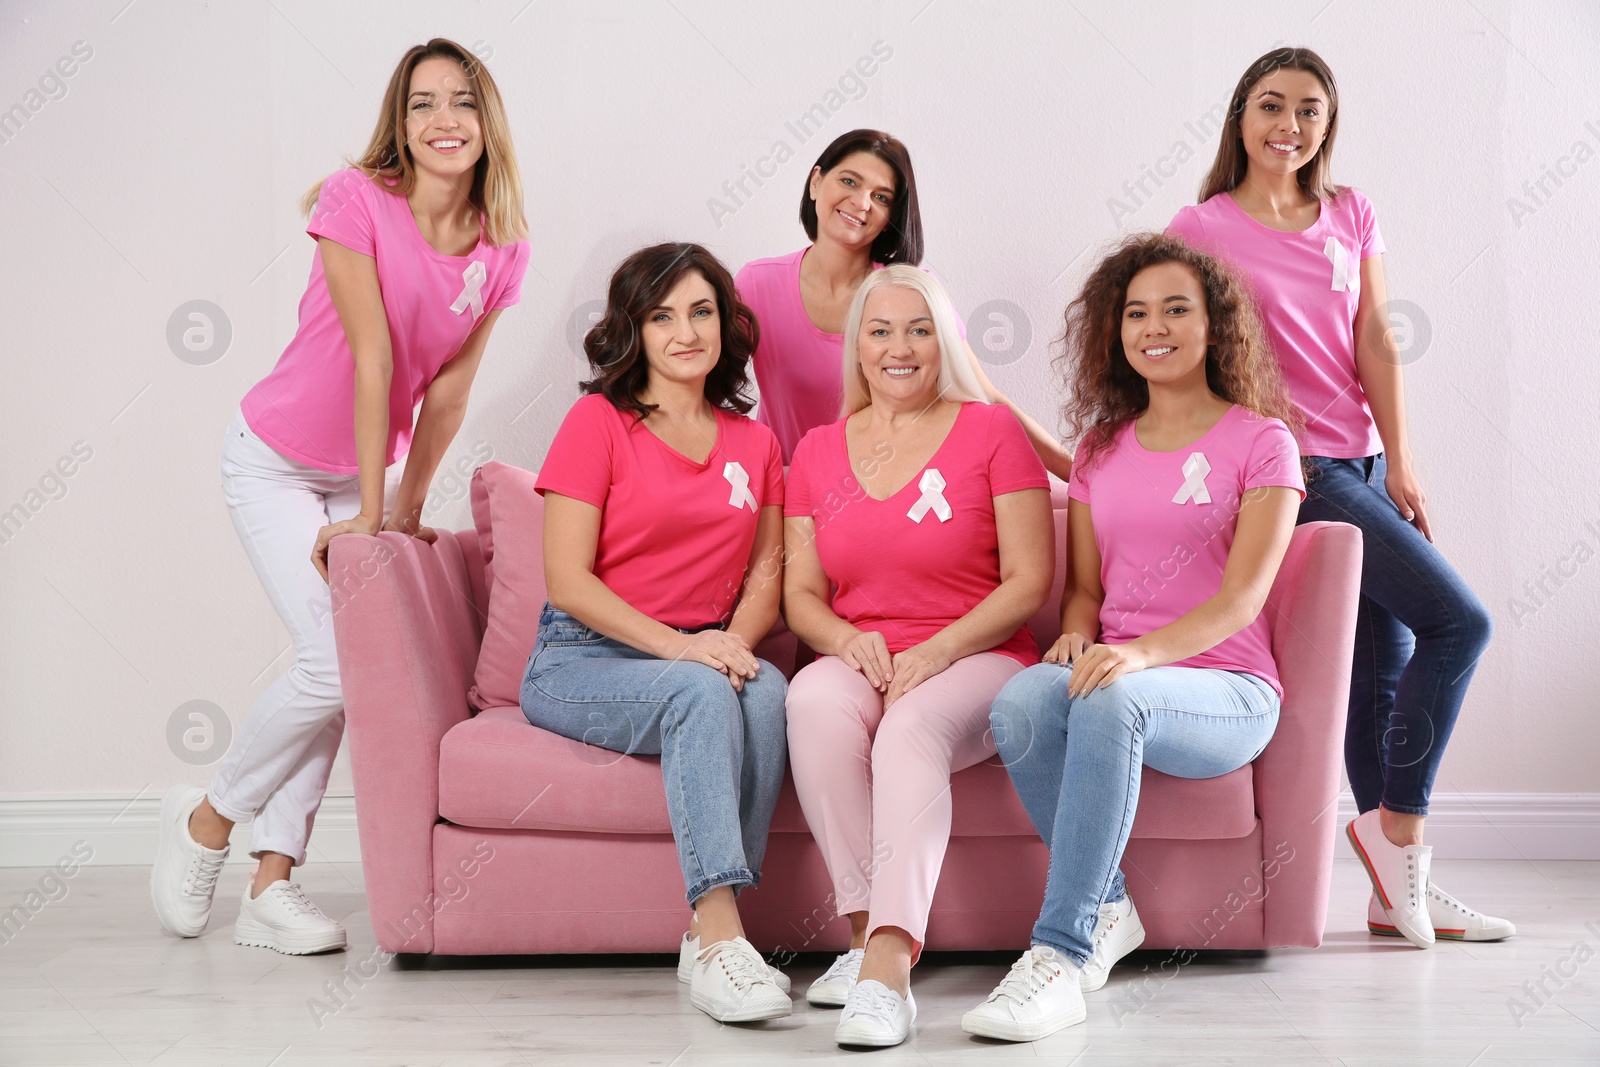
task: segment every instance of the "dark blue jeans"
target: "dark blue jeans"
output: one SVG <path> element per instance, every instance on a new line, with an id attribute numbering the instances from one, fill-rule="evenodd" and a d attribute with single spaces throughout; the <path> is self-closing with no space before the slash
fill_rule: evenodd
<path id="1" fill-rule="evenodd" d="M 1342 521 L 1362 529 L 1364 549 L 1345 746 L 1345 765 L 1358 810 L 1363 813 L 1379 805 L 1401 814 L 1426 815 L 1434 780 L 1476 666 L 1490 640 L 1494 623 L 1484 606 L 1438 549 L 1401 515 L 1385 490 L 1386 461 L 1381 455 L 1352 459 L 1308 457 L 1312 469 L 1298 521 Z"/>

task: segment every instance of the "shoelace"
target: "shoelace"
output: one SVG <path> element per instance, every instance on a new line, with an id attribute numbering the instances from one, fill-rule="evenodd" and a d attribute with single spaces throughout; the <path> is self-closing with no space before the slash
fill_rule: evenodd
<path id="1" fill-rule="evenodd" d="M 862 956 L 861 950 L 850 950 L 846 954 L 840 955 L 818 981 L 826 982 L 841 978 L 849 978 L 853 980 L 859 969 Z"/>
<path id="2" fill-rule="evenodd" d="M 275 887 L 269 890 L 292 914 L 301 914 L 319 918 L 326 918 L 319 908 L 307 898 L 299 885 L 292 883 L 283 887 Z"/>
<path id="3" fill-rule="evenodd" d="M 190 865 L 185 877 L 184 886 L 186 893 L 199 894 L 209 896 L 213 893 L 216 881 L 223 867 L 223 859 L 219 856 L 215 857 L 197 853 L 192 856 Z"/>
<path id="4" fill-rule="evenodd" d="M 772 982 L 771 975 L 764 961 L 740 946 L 725 942 L 711 946 L 701 952 L 702 959 L 710 952 L 716 950 L 716 963 L 721 967 L 731 984 L 742 992 L 759 981 Z"/>
<path id="5" fill-rule="evenodd" d="M 1469 917 L 1478 917 L 1478 913 L 1455 900 L 1443 891 L 1436 888 L 1430 884 L 1428 891 L 1429 896 L 1439 901 L 1442 905 L 1453 908 Z"/>
<path id="6" fill-rule="evenodd" d="M 886 1023 L 892 1023 L 903 1001 L 899 996 L 885 986 L 857 984 L 852 988 L 840 1019 L 865 1016 Z"/>
<path id="7" fill-rule="evenodd" d="M 1036 955 L 1031 949 L 1017 960 L 990 996 L 990 1001 L 1006 998 L 1022 1004 L 1032 999 L 1045 985 L 1061 972 L 1058 966 L 1041 955 Z"/>

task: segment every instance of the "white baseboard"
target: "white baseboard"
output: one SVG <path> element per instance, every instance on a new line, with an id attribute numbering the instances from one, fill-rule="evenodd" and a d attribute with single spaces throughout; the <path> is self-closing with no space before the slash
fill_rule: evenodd
<path id="1" fill-rule="evenodd" d="M 1600 860 L 1600 793 L 1454 793 L 1433 796 L 1426 838 L 1441 854 L 1456 859 Z M 80 840 L 93 849 L 92 864 L 149 866 L 155 857 L 160 796 L 131 798 L 0 798 L 0 867 L 45 867 L 69 855 Z M 353 797 L 329 796 L 322 803 L 310 848 L 310 859 L 322 862 L 360 862 Z M 241 825 L 235 829 L 230 862 L 248 862 L 249 826 Z M 1356 814 L 1352 797 L 1342 794 L 1338 809 L 1340 828 Z"/>
<path id="2" fill-rule="evenodd" d="M 83 842 L 94 851 L 90 864 L 151 866 L 157 849 L 160 794 L 126 798 L 0 798 L 0 867 L 45 867 L 69 855 L 76 843 Z M 359 862 L 360 858 L 353 797 L 327 796 L 321 805 L 308 849 L 308 860 L 324 862 Z M 249 856 L 250 826 L 240 823 L 232 833 L 229 863 L 253 863 Z"/>
<path id="3" fill-rule="evenodd" d="M 1453 859 L 1600 860 L 1600 793 L 1516 793 L 1435 793 L 1430 799 L 1425 838 L 1437 855 Z M 1357 813 L 1351 794 L 1343 793 L 1339 803 L 1339 833 Z"/>

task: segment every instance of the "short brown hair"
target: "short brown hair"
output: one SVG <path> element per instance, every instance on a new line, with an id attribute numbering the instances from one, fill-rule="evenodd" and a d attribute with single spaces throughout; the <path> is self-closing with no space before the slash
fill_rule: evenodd
<path id="1" fill-rule="evenodd" d="M 1248 67 L 1234 90 L 1212 168 L 1202 183 L 1198 199 L 1201 204 L 1219 193 L 1231 191 L 1243 181 L 1248 167 L 1248 158 L 1243 147 L 1240 128 L 1249 93 L 1262 79 L 1279 69 L 1293 69 L 1310 73 L 1320 81 L 1328 96 L 1328 119 L 1325 137 L 1316 154 L 1296 172 L 1297 183 L 1306 195 L 1318 201 L 1333 199 L 1341 190 L 1331 180 L 1331 160 L 1338 124 L 1338 92 L 1331 69 L 1313 50 L 1295 47 L 1281 47 L 1264 54 Z"/>
<path id="2" fill-rule="evenodd" d="M 856 129 L 843 134 L 830 143 L 813 166 L 825 176 L 845 158 L 858 152 L 867 152 L 884 161 L 896 175 L 896 185 L 888 224 L 872 245 L 871 256 L 874 261 L 885 265 L 897 263 L 920 265 L 924 244 L 916 182 L 909 151 L 901 141 L 886 132 L 870 129 Z M 808 170 L 800 204 L 800 219 L 809 238 L 815 242 L 818 232 L 818 219 L 815 202 L 810 195 L 810 181 L 812 172 Z"/>
<path id="3" fill-rule="evenodd" d="M 1280 367 L 1268 343 L 1260 317 L 1245 286 L 1213 257 L 1188 246 L 1179 238 L 1153 233 L 1137 233 L 1127 236 L 1090 274 L 1080 293 L 1067 308 L 1063 356 L 1072 397 L 1064 411 L 1073 438 L 1080 442 L 1074 469 L 1084 469 L 1109 446 L 1122 425 L 1144 413 L 1149 403 L 1148 383 L 1130 364 L 1122 345 L 1121 324 L 1129 283 L 1144 269 L 1173 261 L 1191 269 L 1201 282 L 1212 340 L 1206 351 L 1206 383 L 1216 395 L 1260 415 L 1280 419 L 1298 436 L 1301 417 L 1285 394 Z"/>
<path id="4" fill-rule="evenodd" d="M 584 337 L 583 346 L 595 376 L 579 386 L 585 394 L 600 393 L 619 409 L 632 412 L 642 421 L 655 408 L 637 399 L 648 382 L 648 364 L 643 354 L 640 328 L 648 311 L 658 306 L 685 275 L 694 272 L 704 278 L 715 291 L 721 331 L 720 359 L 705 381 L 705 398 L 714 405 L 744 415 L 754 404 L 746 395 L 749 360 L 759 341 L 759 327 L 753 311 L 739 299 L 732 276 L 721 262 L 701 245 L 690 243 L 664 243 L 640 249 L 623 260 L 610 279 L 605 313 Z"/>

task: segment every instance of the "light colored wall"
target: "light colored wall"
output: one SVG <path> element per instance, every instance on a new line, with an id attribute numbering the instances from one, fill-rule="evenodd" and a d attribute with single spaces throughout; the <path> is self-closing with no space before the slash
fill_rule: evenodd
<path id="1" fill-rule="evenodd" d="M 829 138 L 859 124 L 892 129 L 914 149 L 933 265 L 966 315 L 991 299 L 1014 301 L 1031 344 L 991 370 L 997 382 L 1048 419 L 1055 398 L 1049 341 L 1097 246 L 1124 228 L 1160 227 L 1193 195 L 1216 142 L 1202 123 L 1250 60 L 1279 40 L 1317 47 L 1338 73 L 1344 104 L 1335 175 L 1372 197 L 1388 244 L 1390 285 L 1432 337 L 1408 371 L 1412 424 L 1438 541 L 1495 613 L 1499 632 L 1475 682 L 1438 788 L 1464 792 L 1593 792 L 1600 739 L 1600 662 L 1595 640 L 1600 511 L 1591 481 L 1597 357 L 1591 305 L 1599 288 L 1600 96 L 1591 77 L 1600 13 L 1591 3 L 1278 3 L 1116 5 L 895 0 L 758 5 L 707 2 L 495 3 L 217 4 L 111 0 L 92 4 L 9 3 L 0 13 L 0 108 L 43 103 L 0 143 L 5 418 L 0 419 L 0 507 L 41 505 L 0 547 L 0 798 L 148 795 L 210 773 L 173 755 L 168 720 L 188 700 L 214 701 L 237 728 L 253 698 L 285 665 L 286 640 L 237 543 L 217 487 L 218 444 L 233 407 L 289 340 L 313 250 L 295 206 L 301 191 L 366 142 L 385 80 L 403 47 L 437 32 L 482 49 L 507 98 L 524 174 L 534 253 L 521 304 L 501 322 L 449 464 L 484 456 L 536 467 L 571 399 L 580 369 L 570 324 L 628 250 L 659 239 L 699 239 L 732 266 L 801 245 L 795 209 L 806 166 Z M 180 362 L 166 340 L 169 315 L 193 298 L 220 305 L 233 332 L 226 354 L 206 366 Z M 827 95 L 873 45 L 893 52 L 804 144 L 785 125 Z M 782 141 L 796 156 L 736 205 L 722 188 Z M 26 95 L 79 40 L 93 51 L 52 99 Z M 91 452 L 52 499 L 28 495 L 76 442 Z M 450 528 L 470 523 L 463 482 L 442 496 L 432 520 Z M 1530 191 L 1549 166 L 1563 182 Z M 974 338 L 1000 324 L 973 320 Z"/>

